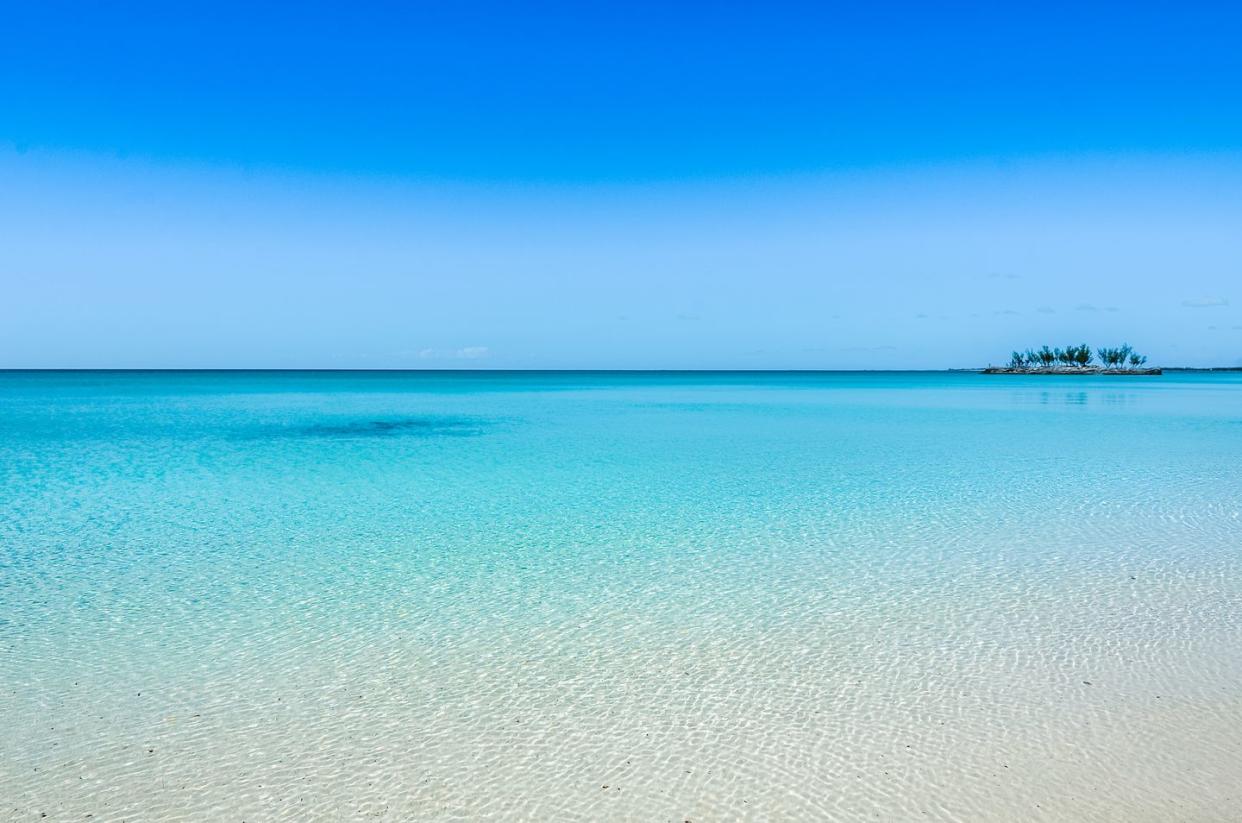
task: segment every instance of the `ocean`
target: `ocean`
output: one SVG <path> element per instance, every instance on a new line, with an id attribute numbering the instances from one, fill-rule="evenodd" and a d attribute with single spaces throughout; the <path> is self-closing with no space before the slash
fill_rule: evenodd
<path id="1" fill-rule="evenodd" d="M 0 817 L 58 820 L 555 819 L 614 820 L 1239 820 L 1242 801 L 1242 373 L 1167 372 L 1161 377 L 1035 377 L 968 373 L 268 372 L 0 372 Z"/>

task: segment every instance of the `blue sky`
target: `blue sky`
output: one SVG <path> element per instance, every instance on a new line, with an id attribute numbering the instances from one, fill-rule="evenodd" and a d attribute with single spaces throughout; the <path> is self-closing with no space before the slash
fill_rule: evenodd
<path id="1" fill-rule="evenodd" d="M 0 260 L 0 366 L 656 368 L 939 368 L 1003 359 L 1014 346 L 1129 340 L 1161 363 L 1242 364 L 1242 11 L 1225 4 L 867 4 L 611 4 L 300 4 L 259 10 L 240 5 L 50 3 L 8 8 L 0 39 Z"/>

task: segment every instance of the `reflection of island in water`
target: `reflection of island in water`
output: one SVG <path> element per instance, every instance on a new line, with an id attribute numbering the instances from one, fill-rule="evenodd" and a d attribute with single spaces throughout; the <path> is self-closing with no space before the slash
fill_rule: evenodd
<path id="1" fill-rule="evenodd" d="M 1042 390 L 1043 391 L 1019 392 L 1014 397 L 1014 405 L 1071 406 L 1083 406 L 1092 405 L 1108 407 L 1130 406 L 1139 402 L 1140 395 L 1134 392 L 1088 391 L 1069 391 L 1061 392 Z"/>
<path id="2" fill-rule="evenodd" d="M 1013 351 L 1009 365 L 998 367 L 990 366 L 982 371 L 986 374 L 1082 375 L 1161 375 L 1163 370 L 1154 367 L 1146 368 L 1147 357 L 1138 353 L 1128 344 L 1113 348 L 1102 347 L 1093 351 L 1087 344 L 1069 346 L 1065 348 L 1051 348 L 1046 345 L 1038 350 L 1028 349 L 1024 352 Z M 1096 354 L 1099 358 L 1099 364 L 1094 363 Z"/>

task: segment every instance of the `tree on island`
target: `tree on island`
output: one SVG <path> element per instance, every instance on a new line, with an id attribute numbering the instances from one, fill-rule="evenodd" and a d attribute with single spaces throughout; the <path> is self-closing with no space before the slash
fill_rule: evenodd
<path id="1" fill-rule="evenodd" d="M 1115 348 L 1101 348 L 1097 350 L 1101 361 L 1105 366 L 1113 368 L 1123 368 L 1134 353 L 1132 347 L 1125 343 L 1123 346 Z"/>

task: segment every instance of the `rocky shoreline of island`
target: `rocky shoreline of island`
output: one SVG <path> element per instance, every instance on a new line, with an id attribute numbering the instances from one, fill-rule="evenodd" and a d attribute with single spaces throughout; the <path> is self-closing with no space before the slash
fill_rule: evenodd
<path id="1" fill-rule="evenodd" d="M 987 367 L 979 371 L 984 374 L 1058 375 L 1084 376 L 1097 375 L 1126 375 L 1130 376 L 1159 375 L 1163 374 L 1163 369 L 1158 367 L 1134 368 L 1106 368 L 1098 366 L 1082 367 L 1044 367 L 1029 368 L 1025 367 L 1017 368 L 1004 366 L 1002 367 Z"/>

